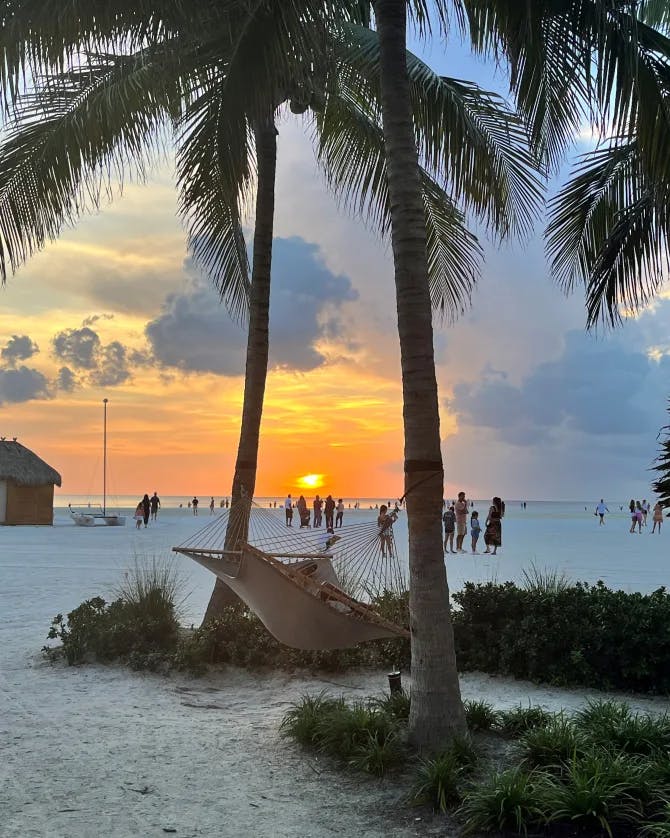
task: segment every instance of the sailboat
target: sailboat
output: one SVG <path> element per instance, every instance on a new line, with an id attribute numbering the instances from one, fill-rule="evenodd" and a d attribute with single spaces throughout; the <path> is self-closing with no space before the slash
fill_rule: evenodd
<path id="1" fill-rule="evenodd" d="M 103 504 L 94 509 L 90 504 L 84 507 L 68 504 L 74 523 L 78 526 L 90 527 L 98 525 L 111 526 L 125 526 L 127 517 L 108 511 L 106 506 L 107 448 L 107 409 L 108 399 L 104 397 L 103 402 Z"/>

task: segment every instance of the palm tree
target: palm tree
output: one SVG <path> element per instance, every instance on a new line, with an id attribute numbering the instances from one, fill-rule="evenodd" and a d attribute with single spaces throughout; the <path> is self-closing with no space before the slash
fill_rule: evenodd
<path id="1" fill-rule="evenodd" d="M 666 35 L 670 21 L 666 0 L 567 0 L 534 2 L 531 6 L 511 0 L 463 0 L 455 3 L 466 17 L 473 46 L 483 53 L 495 52 L 509 63 L 512 95 L 529 123 L 533 145 L 550 170 L 556 171 L 578 135 L 591 132 L 596 147 L 578 158 L 569 179 L 550 203 L 546 242 L 553 276 L 568 293 L 581 283 L 586 289 L 587 327 L 618 324 L 623 313 L 640 310 L 658 291 L 670 264 L 670 220 L 668 214 L 670 179 L 670 41 Z"/>
<path id="2" fill-rule="evenodd" d="M 659 439 L 663 433 L 665 438 L 661 440 L 659 453 L 652 468 L 659 473 L 659 477 L 653 482 L 652 487 L 653 491 L 659 496 L 659 500 L 663 507 L 670 507 L 670 424 L 662 428 L 659 433 Z M 667 411 L 670 413 L 670 404 Z"/>
<path id="3" fill-rule="evenodd" d="M 216 282 L 224 300 L 238 313 L 249 298 L 249 325 L 243 415 L 233 488 L 234 505 L 242 488 L 253 495 L 268 351 L 268 318 L 276 145 L 274 117 L 281 102 L 312 84 L 315 46 L 322 48 L 323 27 L 313 26 L 321 39 L 304 34 L 306 16 L 299 17 L 301 35 L 288 43 L 275 35 L 291 30 L 283 4 L 262 7 L 227 39 L 220 32 L 231 21 L 209 16 L 203 29 L 180 17 L 180 5 L 157 4 L 165 19 L 149 3 L 131 15 L 122 2 L 114 14 L 108 4 L 94 22 L 84 7 L 57 32 L 50 16 L 22 21 L 28 34 L 21 38 L 20 15 L 7 30 L 9 44 L 5 91 L 27 59 L 50 71 L 45 89 L 19 99 L 18 121 L 0 152 L 0 206 L 7 209 L 0 221 L 0 258 L 14 268 L 79 215 L 82 189 L 97 197 L 101 177 L 112 167 L 141 167 L 152 139 L 169 118 L 176 125 L 182 214 L 188 220 L 191 250 Z M 526 225 L 540 191 L 525 150 L 524 129 L 496 98 L 471 85 L 437 77 L 419 60 L 409 55 L 415 125 L 428 150 L 426 167 L 419 170 L 422 227 L 428 222 L 428 299 L 445 315 L 463 310 L 474 280 L 479 249 L 476 239 L 465 230 L 463 215 L 431 174 L 450 170 L 470 208 L 508 230 Z M 383 135 L 379 121 L 379 46 L 375 35 L 363 25 L 336 28 L 325 80 L 303 100 L 323 93 L 314 115 L 319 157 L 333 186 L 384 233 L 390 218 Z M 244 244 L 240 231 L 240 204 L 249 191 L 255 149 L 258 181 L 252 279 L 248 290 Z M 80 57 L 89 38 L 96 47 L 89 60 L 62 73 L 57 65 L 62 52 Z M 276 57 L 271 80 L 256 68 L 259 32 L 264 36 L 262 54 Z M 448 599 L 442 598 L 438 618 L 448 617 Z M 270 98 L 247 94 L 249 89 L 271 91 Z M 127 52 L 119 56 L 111 49 L 120 41 Z M 458 683 L 452 654 L 451 683 Z M 35 188 L 26 193 L 21 186 L 29 179 Z M 208 612 L 215 612 L 219 604 L 214 596 Z M 421 694 L 417 688 L 415 706 L 421 710 Z M 310 75 L 295 71 L 308 63 Z M 302 110 L 296 94 L 292 109 Z M 445 136 L 451 144 L 440 154 Z"/>

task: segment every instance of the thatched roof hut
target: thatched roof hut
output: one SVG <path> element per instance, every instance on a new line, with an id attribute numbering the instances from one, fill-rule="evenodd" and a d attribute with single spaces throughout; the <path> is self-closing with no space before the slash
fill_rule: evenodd
<path id="1" fill-rule="evenodd" d="M 0 524 L 51 524 L 53 520 L 53 499 L 54 485 L 61 486 L 61 475 L 34 453 L 19 443 L 14 439 L 10 441 L 0 437 Z"/>

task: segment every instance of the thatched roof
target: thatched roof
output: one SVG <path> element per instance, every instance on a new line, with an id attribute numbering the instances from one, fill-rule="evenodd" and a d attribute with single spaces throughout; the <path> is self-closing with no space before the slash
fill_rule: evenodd
<path id="1" fill-rule="evenodd" d="M 16 441 L 0 440 L 0 480 L 11 480 L 21 486 L 37 486 L 51 484 L 61 487 L 61 476 L 50 466 L 35 454 Z"/>

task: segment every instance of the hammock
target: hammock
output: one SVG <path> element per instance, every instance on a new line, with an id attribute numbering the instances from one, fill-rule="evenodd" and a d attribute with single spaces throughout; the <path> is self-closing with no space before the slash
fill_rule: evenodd
<path id="1" fill-rule="evenodd" d="M 387 531 L 383 546 L 376 523 L 354 524 L 330 534 L 325 529 L 297 530 L 284 526 L 284 509 L 262 509 L 243 499 L 173 551 L 188 556 L 215 574 L 255 613 L 274 637 L 286 645 L 302 649 L 324 649 L 346 648 L 368 640 L 410 636 L 406 629 L 382 617 L 374 608 L 375 599 L 389 592 L 400 593 L 406 589 L 405 577 L 399 564 L 392 533 Z M 224 549 L 229 522 L 228 542 L 234 549 Z"/>

